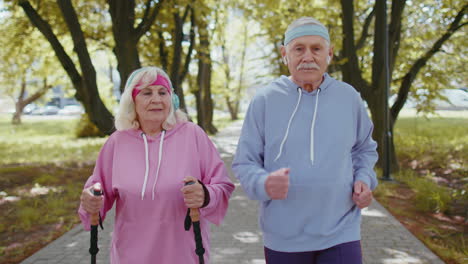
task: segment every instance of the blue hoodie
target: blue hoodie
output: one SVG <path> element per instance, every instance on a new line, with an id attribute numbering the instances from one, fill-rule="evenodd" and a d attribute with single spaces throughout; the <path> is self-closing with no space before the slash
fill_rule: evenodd
<path id="1" fill-rule="evenodd" d="M 251 199 L 260 201 L 259 223 L 263 233 L 265 246 L 273 250 L 287 252 L 315 251 L 328 248 L 346 242 L 360 240 L 361 211 L 352 200 L 353 184 L 358 180 L 364 182 L 373 190 L 378 183 L 373 168 L 377 160 L 376 143 L 372 138 L 373 125 L 369 117 L 358 92 L 349 85 L 331 78 L 328 74 L 324 74 L 324 80 L 317 90 L 308 92 L 300 88 L 287 77 L 282 76 L 257 93 L 251 102 L 245 118 L 237 150 L 232 167 L 244 190 Z M 272 200 L 265 191 L 265 180 L 270 173 L 284 167 L 290 168 L 288 197 L 283 200 Z"/>

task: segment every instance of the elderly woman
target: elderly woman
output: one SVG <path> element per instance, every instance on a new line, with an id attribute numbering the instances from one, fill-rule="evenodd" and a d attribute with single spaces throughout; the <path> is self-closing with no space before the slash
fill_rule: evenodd
<path id="1" fill-rule="evenodd" d="M 116 202 L 116 214 L 110 254 L 112 263 L 198 263 L 198 257 L 195 253 L 194 233 L 184 231 L 184 221 L 188 208 L 199 208 L 201 231 L 204 246 L 207 251 L 204 256 L 205 263 L 209 263 L 209 222 L 219 225 L 226 213 L 229 199 L 234 187 L 228 176 L 225 166 L 213 144 L 201 128 L 187 120 L 186 115 L 178 109 L 178 98 L 173 92 L 170 80 L 164 71 L 156 67 L 144 67 L 133 72 L 129 78 L 122 96 L 115 124 L 117 131 L 110 136 L 101 150 L 92 176 L 88 179 L 82 192 L 79 214 L 85 229 L 90 229 L 90 215 L 99 213 L 103 220 L 107 212 Z M 92 196 L 91 189 L 94 183 L 102 184 L 103 196 Z M 195 184 L 184 186 L 186 182 L 195 182 Z"/>

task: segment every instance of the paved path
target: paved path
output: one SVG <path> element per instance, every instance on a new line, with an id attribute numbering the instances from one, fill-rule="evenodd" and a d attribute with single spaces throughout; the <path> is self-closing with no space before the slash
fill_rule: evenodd
<path id="1" fill-rule="evenodd" d="M 230 170 L 230 175 L 237 187 L 232 195 L 227 216 L 221 226 L 212 226 L 211 264 L 264 264 L 262 240 L 262 235 L 257 224 L 257 203 L 248 199 Z M 408 231 L 381 205 L 374 201 L 370 208 L 363 211 L 362 243 L 365 264 L 403 264 L 444 263 L 428 249 Z M 88 252 L 89 244 L 89 233 L 84 231 L 80 225 L 64 235 L 21 263 L 26 264 L 84 263 L 91 263 Z M 235 150 L 242 122 L 235 122 L 213 138 L 229 170 L 233 154 Z M 105 222 L 104 230 L 100 230 L 99 237 L 100 251 L 97 259 L 97 263 L 109 263 L 109 246 L 112 229 L 113 214 L 109 215 Z"/>

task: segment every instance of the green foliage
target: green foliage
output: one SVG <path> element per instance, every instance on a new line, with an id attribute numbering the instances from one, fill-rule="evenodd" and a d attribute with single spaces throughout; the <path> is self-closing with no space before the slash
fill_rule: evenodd
<path id="1" fill-rule="evenodd" d="M 100 131 L 89 119 L 88 115 L 85 113 L 83 114 L 82 114 L 80 119 L 76 127 L 75 134 L 77 138 L 96 137 L 102 137 L 106 135 Z"/>

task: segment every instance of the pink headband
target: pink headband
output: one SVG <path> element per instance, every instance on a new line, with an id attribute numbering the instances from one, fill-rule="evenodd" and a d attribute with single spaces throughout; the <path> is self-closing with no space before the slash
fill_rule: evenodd
<path id="1" fill-rule="evenodd" d="M 159 85 L 160 85 L 166 88 L 169 94 L 171 94 L 171 91 L 170 86 L 168 80 L 164 77 L 160 75 L 158 75 L 156 80 L 148 86 Z M 141 90 L 137 88 L 142 84 L 140 82 L 139 84 L 135 86 L 135 87 L 132 91 L 132 97 L 134 101 L 135 99 L 135 98 Z"/>

